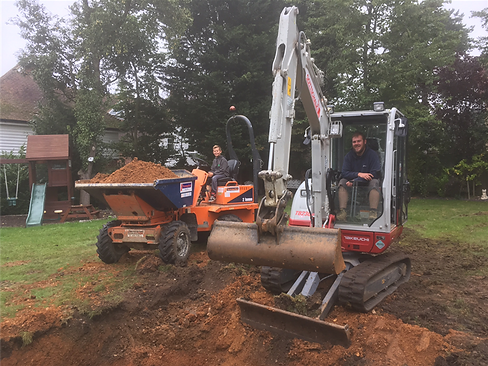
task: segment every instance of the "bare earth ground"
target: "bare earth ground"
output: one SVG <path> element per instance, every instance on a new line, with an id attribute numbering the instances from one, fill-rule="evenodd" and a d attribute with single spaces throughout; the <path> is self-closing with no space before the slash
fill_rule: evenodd
<path id="1" fill-rule="evenodd" d="M 25 308 L 12 319 L 4 319 L 1 324 L 1 362 L 2 366 L 17 365 L 235 365 L 413 365 L 488 365 L 488 277 L 476 275 L 476 270 L 486 265 L 486 259 L 472 255 L 473 248 L 465 249 L 456 243 L 432 241 L 417 237 L 414 231 L 406 229 L 399 244 L 393 249 L 408 252 L 412 259 L 412 278 L 371 313 L 365 314 L 356 313 L 342 306 L 336 306 L 327 321 L 339 324 L 348 324 L 352 331 L 351 347 L 323 345 L 284 337 L 255 329 L 241 323 L 236 298 L 245 297 L 262 304 L 273 305 L 275 298 L 261 288 L 258 269 L 248 266 L 230 265 L 208 260 L 204 244 L 197 247 L 186 267 L 173 267 L 165 273 L 157 269 L 163 263 L 151 252 L 130 251 L 122 260 L 135 265 L 139 281 L 126 294 L 118 306 L 105 309 L 101 315 L 90 318 L 71 308 Z M 98 306 L 103 306 L 95 282 L 77 289 L 80 298 L 89 298 Z M 97 261 L 72 270 L 96 273 L 108 265 Z M 24 347 L 21 336 L 25 331 L 33 335 L 33 342 Z M 2 216 L 2 227 L 15 225 Z M 36 301 L 26 298 L 25 303 Z"/>

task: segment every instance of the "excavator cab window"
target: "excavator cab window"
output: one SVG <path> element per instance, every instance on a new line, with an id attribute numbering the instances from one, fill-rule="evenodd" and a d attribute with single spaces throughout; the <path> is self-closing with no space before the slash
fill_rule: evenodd
<path id="1" fill-rule="evenodd" d="M 375 116 L 370 118 L 362 116 L 348 117 L 341 116 L 341 120 L 343 125 L 343 133 L 342 138 L 332 139 L 331 150 L 332 148 L 332 158 L 331 165 L 333 170 L 341 172 L 345 156 L 352 148 L 352 137 L 355 132 L 359 131 L 365 134 L 368 147 L 374 151 L 378 156 L 381 166 L 381 171 L 379 175 L 377 194 L 370 192 L 372 191 L 368 185 L 358 184 L 346 188 L 347 196 L 346 217 L 338 217 L 337 224 L 370 225 L 383 214 L 383 197 L 382 188 L 385 165 L 385 160 L 387 125 L 387 121 L 386 117 L 380 116 Z M 341 203 L 339 197 L 339 188 L 340 174 L 338 179 L 331 184 L 335 213 L 337 215 L 341 208 Z M 342 195 L 342 205 L 344 205 L 344 195 Z M 375 207 L 377 210 L 370 210 Z"/>

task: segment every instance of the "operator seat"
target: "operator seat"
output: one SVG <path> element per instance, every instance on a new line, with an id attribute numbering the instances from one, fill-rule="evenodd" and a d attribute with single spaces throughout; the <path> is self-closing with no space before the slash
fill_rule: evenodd
<path id="1" fill-rule="evenodd" d="M 233 181 L 237 181 L 237 177 L 241 163 L 240 161 L 233 159 L 229 160 L 228 161 L 229 173 L 229 177 L 219 179 L 218 182 L 218 186 L 223 186 L 227 184 L 228 182 Z"/>
<path id="2" fill-rule="evenodd" d="M 379 150 L 379 142 L 378 138 L 374 137 L 367 137 L 366 139 L 368 147 L 375 151 L 379 158 L 381 167 L 381 172 L 379 172 L 379 178 L 381 182 L 383 174 L 384 168 L 384 162 L 381 154 Z"/>

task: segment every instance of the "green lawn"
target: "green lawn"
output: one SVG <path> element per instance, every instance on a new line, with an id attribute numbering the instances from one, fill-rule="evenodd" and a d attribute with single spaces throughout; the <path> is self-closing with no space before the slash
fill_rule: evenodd
<path id="1" fill-rule="evenodd" d="M 421 236 L 432 239 L 441 239 L 448 238 L 451 240 L 479 246 L 488 251 L 488 201 L 469 201 L 438 199 L 412 199 L 408 207 L 408 221 L 405 226 L 413 229 L 418 232 Z"/>
<path id="2" fill-rule="evenodd" d="M 104 265 L 97 256 L 95 243 L 99 230 L 107 220 L 96 220 L 84 222 L 72 222 L 61 224 L 54 224 L 28 228 L 1 228 L 0 234 L 0 307 L 2 318 L 14 316 L 16 311 L 23 308 L 27 303 L 31 306 L 70 305 L 75 305 L 79 308 L 84 307 L 86 311 L 90 312 L 89 305 L 79 297 L 76 292 L 79 288 L 90 288 L 91 294 L 98 293 L 106 303 L 117 301 L 121 292 L 131 285 L 135 280 L 133 265 L 124 264 Z M 91 263 L 102 265 L 95 270 L 86 270 L 83 266 Z M 35 301 L 26 301 L 25 299 L 35 299 Z"/>
<path id="3" fill-rule="evenodd" d="M 72 305 L 95 312 L 100 309 L 90 309 L 90 302 L 95 296 L 107 306 L 120 300 L 121 294 L 137 280 L 133 263 L 121 263 L 106 265 L 101 262 L 96 253 L 96 236 L 106 220 L 95 220 L 84 222 L 73 222 L 28 228 L 1 228 L 0 233 L 0 310 L 3 318 L 12 316 L 27 303 L 31 306 Z M 447 238 L 452 242 L 467 244 L 484 256 L 488 256 L 488 202 L 435 199 L 413 199 L 409 206 L 409 219 L 405 226 L 412 229 L 421 237 L 440 240 Z M 84 288 L 86 296 L 82 299 L 77 292 Z M 97 267 L 88 271 L 85 266 Z"/>

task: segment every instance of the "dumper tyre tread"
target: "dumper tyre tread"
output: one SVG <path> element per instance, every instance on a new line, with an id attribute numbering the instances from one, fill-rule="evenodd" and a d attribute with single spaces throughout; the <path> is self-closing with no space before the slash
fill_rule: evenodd
<path id="1" fill-rule="evenodd" d="M 191 244 L 191 234 L 186 224 L 181 221 L 174 221 L 166 226 L 161 234 L 158 248 L 160 256 L 164 263 L 169 264 L 173 264 L 179 266 L 183 266 L 187 264 L 187 261 L 190 254 Z"/>
<path id="2" fill-rule="evenodd" d="M 123 244 L 113 244 L 111 237 L 108 234 L 108 229 L 112 227 L 121 226 L 121 221 L 116 220 L 106 223 L 100 231 L 97 237 L 97 253 L 99 257 L 104 263 L 109 264 L 117 263 L 124 254 L 131 250 L 130 248 Z"/>

